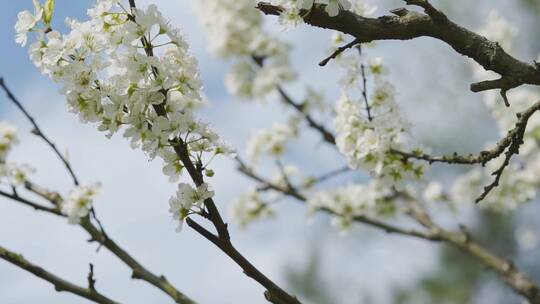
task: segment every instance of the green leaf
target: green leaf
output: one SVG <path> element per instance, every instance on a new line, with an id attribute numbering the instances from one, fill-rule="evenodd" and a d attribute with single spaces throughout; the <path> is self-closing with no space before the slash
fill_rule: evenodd
<path id="1" fill-rule="evenodd" d="M 47 0 L 44 6 L 43 19 L 46 26 L 50 26 L 54 10 L 55 2 L 55 0 Z"/>

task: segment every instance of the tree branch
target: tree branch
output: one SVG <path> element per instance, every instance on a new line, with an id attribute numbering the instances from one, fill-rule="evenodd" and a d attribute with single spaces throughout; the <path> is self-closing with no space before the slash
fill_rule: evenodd
<path id="1" fill-rule="evenodd" d="M 394 16 L 387 15 L 377 18 L 369 18 L 360 16 L 348 11 L 341 11 L 337 17 L 329 17 L 322 6 L 314 6 L 307 15 L 305 11 L 300 11 L 301 15 L 305 15 L 304 21 L 312 26 L 335 30 L 354 36 L 361 43 L 370 42 L 378 40 L 408 40 L 420 37 L 431 37 L 447 43 L 458 53 L 471 58 L 488 70 L 498 73 L 504 81 L 481 82 L 471 86 L 472 91 L 481 91 L 495 89 L 500 89 L 504 96 L 507 91 L 523 84 L 540 85 L 540 69 L 535 65 L 520 61 L 507 53 L 499 44 L 454 23 L 443 13 L 424 0 L 407 0 L 406 3 L 423 7 L 428 15 L 403 9 L 401 14 Z M 266 2 L 259 2 L 257 8 L 264 13 L 270 15 L 279 15 L 284 9 Z"/>
<path id="2" fill-rule="evenodd" d="M 456 153 L 452 155 L 436 156 L 431 156 L 427 154 L 411 152 L 405 152 L 397 150 L 392 150 L 391 152 L 401 156 L 405 161 L 411 158 L 428 161 L 430 163 L 440 162 L 452 164 L 482 164 L 482 167 L 488 162 L 500 156 L 504 153 L 505 157 L 503 163 L 492 175 L 496 176 L 492 183 L 485 187 L 481 195 L 476 199 L 476 203 L 482 201 L 491 191 L 497 187 L 504 170 L 509 164 L 510 160 L 514 155 L 519 154 L 519 148 L 523 142 L 524 136 L 528 122 L 532 115 L 540 110 L 540 100 L 523 112 L 517 114 L 518 119 L 514 128 L 509 131 L 506 136 L 499 141 L 492 149 L 480 152 L 480 154 L 463 156 Z"/>
<path id="3" fill-rule="evenodd" d="M 515 142 L 521 142 L 523 139 L 523 134 L 529 119 L 536 111 L 540 110 L 540 100 L 522 113 L 524 114 L 518 114 L 518 120 L 514 128 L 509 131 L 506 136 L 499 140 L 493 148 L 488 150 L 482 151 L 477 155 L 470 154 L 468 155 L 459 155 L 456 153 L 450 155 L 434 156 L 422 153 L 412 152 L 407 152 L 396 150 L 391 150 L 391 152 L 401 156 L 406 160 L 411 159 L 415 159 L 427 161 L 431 164 L 436 162 L 452 164 L 480 164 L 484 165 L 503 154 L 503 152 Z"/>
<path id="4" fill-rule="evenodd" d="M 79 225 L 90 234 L 93 240 L 98 242 L 114 254 L 128 266 L 133 270 L 133 278 L 140 279 L 145 281 L 160 289 L 174 299 L 176 303 L 187 304 L 193 304 L 195 302 L 178 290 L 163 276 L 159 276 L 155 275 L 146 269 L 133 258 L 124 250 L 109 238 L 92 208 L 91 213 L 99 224 L 99 228 L 94 226 L 88 217 Z M 11 199 L 40 211 L 44 211 L 50 213 L 60 216 L 64 216 L 60 210 L 60 204 L 63 199 L 57 192 L 52 192 L 29 181 L 25 181 L 25 188 L 31 192 L 47 200 L 53 204 L 56 208 L 49 208 L 20 197 L 17 193 L 10 194 L 0 190 L 0 195 Z M 0 85 L 4 90 L 9 98 L 19 109 L 31 123 L 34 127 L 33 133 L 42 138 L 52 149 L 62 161 L 72 177 L 75 186 L 80 184 L 69 162 L 62 155 L 58 150 L 55 145 L 42 131 L 34 118 L 29 113 L 18 99 L 14 95 L 5 84 L 2 78 L 0 78 Z"/>
<path id="5" fill-rule="evenodd" d="M 444 229 L 437 225 L 420 205 L 414 201 L 411 201 L 411 208 L 409 212 L 410 216 L 415 219 L 421 224 L 432 231 L 439 239 L 464 252 L 482 263 L 492 270 L 499 274 L 503 279 L 514 291 L 528 299 L 533 304 L 540 304 L 540 289 L 534 281 L 521 271 L 510 261 L 500 257 L 473 240 L 469 232 L 461 225 L 461 232 L 451 232 Z"/>
<path id="6" fill-rule="evenodd" d="M 209 240 L 213 239 L 208 237 L 211 235 L 218 238 L 212 242 L 217 246 L 242 268 L 244 273 L 256 281 L 267 289 L 265 293 L 266 299 L 271 302 L 277 304 L 301 304 L 295 297 L 290 295 L 269 279 L 238 252 L 231 242 L 227 225 L 223 220 L 212 198 L 208 198 L 203 202 L 208 210 L 208 218 L 212 223 L 217 232 L 217 236 L 209 232 L 205 234 L 203 229 L 195 229 L 199 227 L 194 221 L 189 219 L 187 222 L 189 226 Z M 182 162 L 193 182 L 198 186 L 202 185 L 205 181 L 201 169 L 192 162 L 188 149 L 188 145 L 180 138 L 176 138 L 170 142 L 176 153 Z M 145 37 L 141 37 L 141 41 L 147 57 L 153 57 L 153 46 Z M 163 104 L 154 105 L 154 109 L 157 115 L 168 118 L 167 112 L 165 108 L 166 100 Z M 130 7 L 132 12 L 130 19 L 136 22 L 135 16 L 133 13 L 136 8 L 135 0 L 129 0 Z M 156 67 L 152 67 L 153 72 L 157 77 L 159 72 Z M 167 96 L 166 91 L 163 95 Z"/>
<path id="7" fill-rule="evenodd" d="M 183 304 L 195 304 L 195 302 L 177 289 L 168 281 L 166 277 L 162 275 L 160 276 L 154 274 L 148 270 L 136 260 L 125 250 L 109 237 L 104 235 L 100 229 L 91 223 L 90 219 L 86 216 L 81 222 L 80 226 L 91 235 L 91 241 L 96 241 L 106 248 L 129 267 L 132 271 L 132 278 L 145 281 L 159 289 L 171 297 L 176 303 Z"/>
<path id="8" fill-rule="evenodd" d="M 461 232 L 449 232 L 436 225 L 426 212 L 422 210 L 413 200 L 412 206 L 407 213 L 414 219 L 428 230 L 427 232 L 397 227 L 366 216 L 355 216 L 353 220 L 384 231 L 386 232 L 409 236 L 431 241 L 441 241 L 453 246 L 470 255 L 499 274 L 512 289 L 525 297 L 535 304 L 540 304 L 540 291 L 535 282 L 531 280 L 528 276 L 515 267 L 511 262 L 499 257 L 479 244 L 473 241 L 468 232 L 463 227 Z M 238 159 L 239 166 L 238 169 L 247 176 L 260 183 L 264 186 L 302 202 L 306 202 L 307 198 L 303 195 L 292 188 L 284 188 L 280 185 L 276 185 L 258 175 L 250 168 L 244 165 L 242 161 Z M 332 210 L 324 208 L 319 210 L 335 215 L 339 216 L 341 215 Z"/>
<path id="9" fill-rule="evenodd" d="M 41 211 L 45 212 L 59 216 L 64 216 L 58 208 L 53 208 L 47 207 L 37 203 L 35 203 L 27 199 L 20 197 L 18 194 L 14 193 L 8 193 L 1 190 L 0 191 L 0 196 L 7 198 L 27 206 L 32 208 L 37 211 Z"/>
<path id="10" fill-rule="evenodd" d="M 65 280 L 28 261 L 21 255 L 10 251 L 0 246 L 0 258 L 5 260 L 10 263 L 29 272 L 42 279 L 54 285 L 56 291 L 61 292 L 68 292 L 87 299 L 96 303 L 109 304 L 117 304 L 119 303 L 101 294 L 92 285 L 88 288 L 81 287 Z"/>
<path id="11" fill-rule="evenodd" d="M 293 100 L 293 99 L 281 86 L 277 85 L 276 88 L 284 104 L 288 105 L 292 108 L 304 118 L 310 127 L 319 133 L 322 137 L 324 141 L 335 147 L 335 136 L 322 124 L 314 119 L 310 114 L 306 112 L 304 105 L 297 102 Z M 252 56 L 253 61 L 261 68 L 264 66 L 264 62 L 265 58 L 258 57 L 256 56 Z"/>
<path id="12" fill-rule="evenodd" d="M 509 164 L 512 157 L 515 155 L 519 154 L 519 150 L 524 141 L 524 135 L 527 125 L 529 118 L 540 109 L 540 101 L 522 113 L 517 113 L 518 121 L 515 127 L 509 133 L 507 137 L 510 137 L 511 143 L 505 153 L 505 157 L 502 165 L 495 171 L 491 174 L 496 177 L 493 182 L 484 188 L 484 190 L 481 195 L 477 198 L 475 202 L 477 203 L 483 200 L 492 190 L 498 186 L 501 177 L 505 169 Z"/>
<path id="13" fill-rule="evenodd" d="M 61 160 L 73 181 L 74 185 L 78 186 L 79 182 L 77 177 L 69 162 L 66 157 L 63 156 L 57 148 L 55 144 L 45 135 L 35 120 L 32 116 L 24 107 L 5 84 L 4 79 L 0 76 L 0 86 L 5 92 L 9 100 L 13 102 L 15 105 L 31 123 L 33 127 L 32 133 L 37 136 L 43 139 L 46 143 L 54 152 L 60 160 Z"/>
<path id="14" fill-rule="evenodd" d="M 354 39 L 354 40 L 342 46 L 337 48 L 331 55 L 323 60 L 319 63 L 319 66 L 326 66 L 328 62 L 336 58 L 342 53 L 348 49 L 353 47 L 358 44 L 358 40 L 356 39 Z"/>
<path id="15" fill-rule="evenodd" d="M 156 287 L 172 298 L 176 303 L 183 304 L 195 304 L 195 302 L 177 289 L 163 276 L 159 276 L 152 273 L 143 266 L 124 249 L 120 246 L 106 234 L 102 227 L 95 227 L 88 216 L 81 220 L 80 225 L 91 237 L 90 241 L 94 241 L 103 246 L 130 268 L 132 271 L 132 278 L 144 281 Z M 35 194 L 49 201 L 51 204 L 59 206 L 63 199 L 58 193 L 47 190 L 28 181 L 26 183 L 26 189 Z M 33 208 L 39 211 L 47 212 L 62 217 L 66 217 L 56 208 L 49 208 L 20 197 L 20 196 L 7 193 L 0 191 L 0 195 Z"/>
<path id="16" fill-rule="evenodd" d="M 253 169 L 249 167 L 239 158 L 237 158 L 238 168 L 239 171 L 248 177 L 260 183 L 262 187 L 273 190 L 277 192 L 293 198 L 300 202 L 305 203 L 307 202 L 307 198 L 293 187 L 285 187 L 276 184 L 255 173 Z M 365 224 L 374 228 L 380 229 L 388 233 L 401 234 L 399 235 L 411 236 L 435 241 L 438 239 L 428 232 L 417 231 L 413 229 L 401 228 L 378 220 L 367 216 L 357 215 L 353 219 L 354 221 Z M 333 215 L 340 216 L 342 215 L 328 208 L 321 208 L 318 210 Z"/>

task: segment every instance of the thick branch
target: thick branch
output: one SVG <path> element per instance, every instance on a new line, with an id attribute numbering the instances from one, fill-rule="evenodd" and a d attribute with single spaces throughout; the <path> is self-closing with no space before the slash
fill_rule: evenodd
<path id="1" fill-rule="evenodd" d="M 301 15 L 306 15 L 305 22 L 313 26 L 335 30 L 354 36 L 361 43 L 382 40 L 407 40 L 422 37 L 431 37 L 442 41 L 446 43 L 459 53 L 473 59 L 487 70 L 493 71 L 499 74 L 504 81 L 499 81 L 496 85 L 474 84 L 470 87 L 475 91 L 499 88 L 504 92 L 523 84 L 540 85 L 540 71 L 535 65 L 520 61 L 507 53 L 499 44 L 460 26 L 450 20 L 440 11 L 434 8 L 428 1 L 420 0 L 408 0 L 407 3 L 423 7 L 427 14 L 404 10 L 399 16 L 384 16 L 377 18 L 369 18 L 360 16 L 348 11 L 341 11 L 337 17 L 329 17 L 322 6 L 314 6 L 309 12 L 303 11 Z M 258 7 L 263 13 L 271 15 L 278 15 L 282 12 L 282 8 L 265 2 L 259 2 Z"/>
<path id="2" fill-rule="evenodd" d="M 54 285 L 56 291 L 61 292 L 68 292 L 87 299 L 96 303 L 109 304 L 118 304 L 119 302 L 114 301 L 98 292 L 96 290 L 93 286 L 86 288 L 76 285 L 57 276 L 36 265 L 31 263 L 21 255 L 10 251 L 0 246 L 0 258 L 5 260 L 18 267 L 23 269 L 48 282 Z"/>

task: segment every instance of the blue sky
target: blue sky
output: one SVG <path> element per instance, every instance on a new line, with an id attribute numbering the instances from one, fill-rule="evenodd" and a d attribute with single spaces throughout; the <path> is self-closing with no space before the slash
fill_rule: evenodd
<path id="1" fill-rule="evenodd" d="M 174 232 L 175 225 L 167 212 L 167 201 L 174 188 L 162 175 L 160 164 L 147 162 L 142 152 L 131 150 L 121 136 L 108 140 L 91 126 L 81 124 L 65 110 L 63 98 L 57 93 L 58 88 L 33 67 L 24 49 L 15 44 L 13 27 L 18 11 L 32 8 L 31 0 L 1 1 L 0 22 L 0 40 L 2 47 L 0 74 L 63 151 L 67 150 L 71 161 L 84 182 L 102 181 L 105 191 L 95 206 L 110 235 L 150 269 L 164 274 L 182 290 L 202 303 L 265 303 L 261 289 L 215 248 L 188 229 L 179 234 Z M 436 246 L 422 242 L 389 236 L 362 227 L 347 237 L 339 237 L 322 218 L 310 224 L 302 207 L 292 203 L 281 209 L 278 219 L 254 225 L 246 230 L 232 229 L 233 240 L 252 261 L 278 282 L 284 282 L 282 266 L 301 264 L 313 241 L 319 243 L 328 275 L 347 295 L 367 291 L 384 300 L 384 288 L 393 283 L 402 283 L 431 269 L 435 265 Z M 478 96 L 467 91 L 471 78 L 464 60 L 446 46 L 427 38 L 413 41 L 382 43 L 370 51 L 386 60 L 392 68 L 392 77 L 398 85 L 400 100 L 416 126 L 415 131 L 424 143 L 432 144 L 435 150 L 474 151 L 495 135 L 488 130 L 493 126 Z M 125 303 L 168 303 L 168 299 L 144 283 L 131 280 L 129 271 L 105 250 L 96 253 L 94 245 L 86 244 L 87 236 L 77 227 L 69 226 L 62 220 L 43 215 L 0 199 L 0 244 L 25 255 L 29 259 L 71 280 L 84 285 L 89 261 L 95 264 L 99 290 Z M 188 0 L 139 1 L 139 6 L 155 2 L 167 17 L 182 28 L 199 62 L 210 106 L 202 115 L 230 142 L 241 151 L 253 129 L 268 126 L 280 116 L 281 107 L 275 105 L 273 98 L 265 105 L 245 105 L 232 99 L 225 90 L 222 79 L 229 65 L 209 55 L 205 45 L 205 39 L 191 12 Z M 13 154 L 13 160 L 27 162 L 38 168 L 34 180 L 64 193 L 69 192 L 69 180 L 59 163 L 44 144 L 28 133 L 29 126 L 0 93 L 0 119 L 7 119 L 19 126 L 21 142 Z M 316 63 L 327 53 L 328 32 L 305 27 L 280 35 L 300 46 L 293 55 L 295 67 L 301 72 L 301 81 L 326 89 L 328 98 L 336 98 L 339 89 L 335 86 L 336 70 L 319 68 Z M 0 302 L 4 304 L 27 303 L 88 303 L 74 296 L 54 292 L 51 286 L 16 268 L 0 261 Z M 226 214 L 227 204 L 250 183 L 237 174 L 231 161 L 219 160 L 214 164 L 217 175 L 213 181 L 220 209 Z M 310 168 L 329 169 L 344 163 L 328 150 L 312 143 L 290 154 L 290 160 L 298 161 Z M 57 26 L 66 16 L 82 18 L 91 0 L 57 0 Z M 480 1 L 473 13 L 454 9 L 455 16 L 469 26 L 479 26 L 479 20 L 487 15 L 486 1 Z M 456 146 L 452 139 L 464 130 L 472 130 L 465 135 L 465 144 Z M 296 96 L 302 96 L 303 84 L 287 88 Z M 384 9 L 401 5 L 401 1 L 385 1 Z M 268 18 L 269 27 L 279 32 L 274 18 Z M 503 1 L 498 1 L 500 7 L 509 6 Z M 523 51 L 522 56 L 529 56 L 531 52 Z M 307 139 L 317 138 L 308 132 Z M 202 289 L 203 282 L 210 290 Z"/>

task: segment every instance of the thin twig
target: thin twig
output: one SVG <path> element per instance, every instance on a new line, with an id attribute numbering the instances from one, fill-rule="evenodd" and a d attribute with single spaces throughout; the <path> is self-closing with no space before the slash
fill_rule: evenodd
<path id="1" fill-rule="evenodd" d="M 8 99 L 12 101 L 16 106 L 30 122 L 33 127 L 32 133 L 37 136 L 43 139 L 46 143 L 54 152 L 60 160 L 61 160 L 73 181 L 74 185 L 79 186 L 79 181 L 72 167 L 66 157 L 58 150 L 56 146 L 43 132 L 31 114 L 26 110 L 22 104 L 14 95 L 10 90 L 5 83 L 3 78 L 0 77 L 0 85 L 7 95 Z"/>
<path id="2" fill-rule="evenodd" d="M 349 166 L 346 166 L 330 171 L 315 178 L 314 181 L 316 183 L 320 183 L 340 175 L 344 173 L 350 172 L 352 170 Z"/>
<path id="3" fill-rule="evenodd" d="M 88 288 L 95 291 L 95 285 L 96 281 L 94 277 L 94 266 L 91 262 L 89 265 L 89 272 L 87 278 L 88 284 Z"/>
<path id="4" fill-rule="evenodd" d="M 325 66 L 329 63 L 328 62 L 336 58 L 342 53 L 348 49 L 353 47 L 358 44 L 359 44 L 359 40 L 358 39 L 354 39 L 354 40 L 342 46 L 337 48 L 332 54 L 323 60 L 319 63 L 319 66 Z"/>
<path id="5" fill-rule="evenodd" d="M 326 129 L 326 128 L 323 124 L 315 120 L 310 114 L 305 111 L 305 105 L 294 101 L 292 97 L 288 94 L 284 88 L 278 85 L 276 87 L 277 91 L 281 97 L 281 100 L 287 105 L 291 107 L 299 113 L 306 121 L 310 127 L 318 132 L 322 137 L 324 141 L 330 144 L 335 147 L 335 137 L 333 133 Z M 264 58 L 252 56 L 253 61 L 261 68 L 264 66 Z"/>
<path id="6" fill-rule="evenodd" d="M 411 159 L 415 159 L 427 161 L 431 164 L 437 162 L 453 164 L 480 164 L 484 165 L 490 161 L 500 156 L 514 144 L 515 145 L 523 140 L 523 136 L 529 119 L 536 112 L 540 110 L 540 101 L 531 106 L 521 114 L 518 114 L 518 120 L 514 128 L 509 131 L 506 136 L 499 140 L 493 148 L 488 150 L 482 151 L 476 155 L 471 154 L 467 155 L 460 155 L 456 153 L 450 155 L 434 156 L 418 152 L 407 152 L 396 150 L 392 150 L 391 152 L 401 156 L 406 160 Z"/>
<path id="7" fill-rule="evenodd" d="M 373 120 L 373 117 L 371 113 L 371 108 L 367 94 L 367 80 L 364 63 L 361 63 L 361 67 L 362 87 L 362 96 L 364 101 L 365 107 L 367 114 L 368 120 L 371 121 Z M 357 47 L 360 57 L 362 54 L 362 48 L 361 44 Z"/>
<path id="8" fill-rule="evenodd" d="M 511 143 L 505 153 L 505 157 L 503 163 L 497 170 L 492 173 L 495 177 L 494 181 L 492 183 L 485 187 L 483 193 L 474 201 L 477 203 L 481 201 L 494 189 L 498 186 L 503 173 L 505 169 L 509 164 L 512 157 L 515 155 L 519 154 L 519 150 L 524 141 L 524 136 L 527 125 L 530 118 L 533 114 L 540 110 L 540 101 L 539 101 L 522 113 L 517 113 L 518 121 L 516 124 L 515 128 L 510 131 L 508 137 L 510 137 Z"/>
<path id="9" fill-rule="evenodd" d="M 21 197 L 17 194 L 12 193 L 12 194 L 5 192 L 0 190 L 0 196 L 16 201 L 22 204 L 30 207 L 34 209 L 34 210 L 46 212 L 52 214 L 59 216 L 64 216 L 58 208 L 50 208 Z"/>

